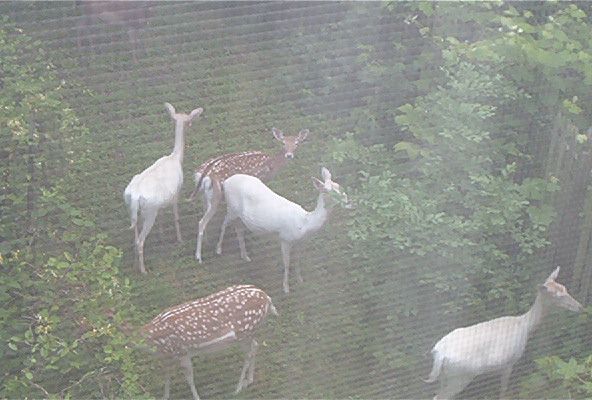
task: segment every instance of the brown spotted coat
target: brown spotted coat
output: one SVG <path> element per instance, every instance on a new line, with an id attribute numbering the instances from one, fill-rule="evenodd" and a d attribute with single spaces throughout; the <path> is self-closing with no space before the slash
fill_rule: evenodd
<path id="1" fill-rule="evenodd" d="M 178 357 L 199 350 L 202 345 L 215 341 L 226 336 L 232 338 L 232 343 L 252 336 L 253 332 L 265 319 L 268 313 L 277 314 L 270 297 L 263 291 L 251 285 L 236 285 L 225 289 L 205 297 L 172 307 L 164 311 L 143 327 L 143 333 L 149 343 L 155 346 L 159 353 Z"/>

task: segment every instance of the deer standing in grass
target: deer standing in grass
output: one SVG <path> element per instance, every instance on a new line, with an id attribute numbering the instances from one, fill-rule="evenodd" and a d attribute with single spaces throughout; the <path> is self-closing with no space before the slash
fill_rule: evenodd
<path id="1" fill-rule="evenodd" d="M 251 285 L 239 285 L 230 287 L 206 297 L 172 307 L 158 315 L 142 329 L 143 336 L 147 338 L 147 343 L 153 346 L 161 357 L 171 360 L 178 360 L 183 368 L 185 377 L 195 400 L 200 399 L 194 384 L 192 357 L 200 353 L 218 351 L 239 343 L 246 354 L 244 363 L 235 393 L 239 392 L 254 381 L 255 358 L 258 344 L 254 337 L 255 331 L 265 320 L 268 314 L 278 315 L 270 297 L 263 291 Z M 169 398 L 171 374 L 167 368 L 165 384 L 164 399 Z"/>
<path id="2" fill-rule="evenodd" d="M 130 43 L 132 47 L 132 53 L 133 61 L 137 63 L 138 33 L 141 28 L 147 24 L 149 13 L 148 6 L 146 2 L 126 1 L 76 1 L 76 3 L 81 9 L 82 15 L 78 23 L 78 35 L 77 42 L 79 50 L 82 46 L 82 37 L 87 35 L 90 46 L 93 46 L 91 27 L 98 24 L 102 24 L 110 26 L 120 26 L 126 29 Z"/>
<path id="3" fill-rule="evenodd" d="M 561 268 L 557 267 L 540 287 L 534 303 L 530 310 L 523 315 L 502 317 L 467 327 L 455 329 L 438 341 L 431 351 L 434 359 L 432 370 L 426 382 L 430 383 L 440 380 L 440 387 L 434 399 L 448 399 L 459 393 L 477 376 L 483 373 L 501 371 L 501 398 L 504 398 L 513 366 L 521 357 L 525 349 L 527 341 L 546 314 L 554 307 L 566 309 L 577 313 L 583 309 L 582 305 L 569 295 L 565 287 L 555 281 Z"/>
<path id="4" fill-rule="evenodd" d="M 124 191 L 124 201 L 130 209 L 131 217 L 131 229 L 134 229 L 136 250 L 138 254 L 140 272 L 146 273 L 144 262 L 144 242 L 154 223 L 159 209 L 172 204 L 174 216 L 174 220 L 178 242 L 182 241 L 179 224 L 178 207 L 178 195 L 183 183 L 183 173 L 182 166 L 184 151 L 184 134 L 185 124 L 191 125 L 192 119 L 198 116 L 203 112 L 202 108 L 195 109 L 189 114 L 177 113 L 171 104 L 164 103 L 175 123 L 175 140 L 173 152 L 169 155 L 161 158 L 141 173 L 134 176 Z M 143 217 L 142 232 L 138 235 L 138 212 Z"/>
<path id="5" fill-rule="evenodd" d="M 340 190 L 340 185 L 331 180 L 331 174 L 326 168 L 322 168 L 322 175 L 323 181 L 313 177 L 313 183 L 319 192 L 316 207 L 313 211 L 308 212 L 299 205 L 277 194 L 270 189 L 257 178 L 249 175 L 237 174 L 227 179 L 224 184 L 224 190 L 227 207 L 227 212 L 222 227 L 216 251 L 220 255 L 222 251 L 221 246 L 226 227 L 229 223 L 238 218 L 243 222 L 235 225 L 242 259 L 250 261 L 245 245 L 243 223 L 251 232 L 273 234 L 279 236 L 284 269 L 283 288 L 285 294 L 289 293 L 289 287 L 288 280 L 291 248 L 296 242 L 320 229 L 324 224 L 333 205 L 338 202 L 343 202 L 348 208 L 347 195 Z M 299 267 L 295 266 L 297 278 L 302 283 L 302 278 Z"/>
<path id="6" fill-rule="evenodd" d="M 226 154 L 209 160 L 202 164 L 195 172 L 196 187 L 190 198 L 193 198 L 198 191 L 204 191 L 205 214 L 199 222 L 197 238 L 196 258 L 201 264 L 202 260 L 202 244 L 204 233 L 208 223 L 216 212 L 223 195 L 223 183 L 229 177 L 240 173 L 254 176 L 264 181 L 271 180 L 288 161 L 293 158 L 298 145 L 304 141 L 309 133 L 308 129 L 301 130 L 297 136 L 286 136 L 278 129 L 272 127 L 272 133 L 277 140 L 283 143 L 283 148 L 273 156 L 260 151 L 252 151 Z"/>

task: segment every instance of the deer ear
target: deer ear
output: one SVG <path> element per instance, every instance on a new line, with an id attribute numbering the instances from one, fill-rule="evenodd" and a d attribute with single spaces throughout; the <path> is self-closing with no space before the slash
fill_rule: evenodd
<path id="1" fill-rule="evenodd" d="M 319 191 L 321 191 L 321 192 L 325 190 L 325 187 L 324 182 L 320 181 L 319 179 L 315 177 L 311 177 L 315 188 Z"/>
<path id="2" fill-rule="evenodd" d="M 200 108 L 195 109 L 190 113 L 189 118 L 192 119 L 195 117 L 199 116 L 203 111 L 203 108 L 200 107 Z"/>
<path id="3" fill-rule="evenodd" d="M 309 131 L 308 129 L 305 129 L 301 130 L 298 136 L 298 141 L 300 142 L 304 141 L 307 137 L 309 133 Z"/>
<path id="4" fill-rule="evenodd" d="M 272 128 L 272 132 L 275 138 L 279 141 L 283 141 L 284 139 L 284 135 L 281 131 L 274 127 Z"/>
<path id="5" fill-rule="evenodd" d="M 323 167 L 322 166 L 321 173 L 322 177 L 325 182 L 330 181 L 331 179 L 331 174 L 327 168 Z"/>
<path id="6" fill-rule="evenodd" d="M 176 114 L 175 109 L 170 103 L 166 102 L 167 103 L 164 103 L 172 118 L 174 118 L 175 114 Z"/>
<path id="7" fill-rule="evenodd" d="M 558 275 L 560 270 L 560 266 L 557 266 L 556 268 L 549 276 L 546 280 L 546 282 L 553 281 L 555 281 Z"/>

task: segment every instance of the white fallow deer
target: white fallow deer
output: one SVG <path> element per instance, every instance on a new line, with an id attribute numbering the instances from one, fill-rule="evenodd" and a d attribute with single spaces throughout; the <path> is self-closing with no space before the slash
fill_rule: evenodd
<path id="1" fill-rule="evenodd" d="M 238 342 L 246 354 L 243 367 L 235 393 L 239 392 L 253 382 L 254 377 L 255 359 L 258 344 L 254 337 L 255 331 L 265 320 L 268 314 L 278 315 L 271 299 L 265 292 L 251 285 L 239 285 L 227 288 L 214 294 L 167 309 L 142 328 L 142 334 L 146 339 L 147 344 L 154 348 L 159 356 L 168 361 L 178 360 L 183 368 L 185 376 L 195 400 L 199 398 L 194 382 L 192 359 L 197 354 L 222 350 Z M 169 398 L 171 373 L 167 367 L 164 394 L 165 399 Z"/>
<path id="2" fill-rule="evenodd" d="M 77 6 L 81 9 L 81 16 L 78 22 L 77 39 L 78 48 L 81 49 L 83 36 L 87 37 L 91 47 L 93 43 L 91 28 L 96 25 L 115 26 L 124 28 L 127 32 L 132 51 L 133 62 L 137 62 L 138 40 L 138 33 L 142 27 L 147 25 L 149 14 L 148 2 L 128 1 L 76 1 Z"/>
<path id="3" fill-rule="evenodd" d="M 327 219 L 329 212 L 336 203 L 341 203 L 347 208 L 351 207 L 347 200 L 347 195 L 340 190 L 340 185 L 331 180 L 331 174 L 326 168 L 322 168 L 322 175 L 323 181 L 313 177 L 313 182 L 319 193 L 316 208 L 309 213 L 299 205 L 277 194 L 270 189 L 257 178 L 249 175 L 237 174 L 227 179 L 224 184 L 224 190 L 227 207 L 227 212 L 222 227 L 216 251 L 220 255 L 222 251 L 221 245 L 227 224 L 238 218 L 243 222 L 235 225 L 242 259 L 250 261 L 245 247 L 243 223 L 251 232 L 277 235 L 280 239 L 282 258 L 284 268 L 283 289 L 285 293 L 289 293 L 289 287 L 288 280 L 291 248 L 296 242 L 320 229 Z M 302 283 L 302 277 L 298 266 L 296 266 L 297 279 Z"/>
<path id="4" fill-rule="evenodd" d="M 164 103 L 175 123 L 175 140 L 173 152 L 169 155 L 162 157 L 141 173 L 134 176 L 124 191 L 124 199 L 131 212 L 131 227 L 135 233 L 135 244 L 139 259 L 139 268 L 142 273 L 146 273 L 144 262 L 144 242 L 154 223 L 159 209 L 169 205 L 173 205 L 174 219 L 178 243 L 182 241 L 179 225 L 178 206 L 178 195 L 183 183 L 183 173 L 182 166 L 184 151 L 184 132 L 185 124 L 191 125 L 192 119 L 198 116 L 203 112 L 202 108 L 193 109 L 190 114 L 176 113 L 174 107 L 168 103 Z M 138 211 L 143 216 L 142 232 L 138 235 Z"/>
<path id="5" fill-rule="evenodd" d="M 283 143 L 283 148 L 277 153 L 272 155 L 259 151 L 251 151 L 225 154 L 221 156 L 210 159 L 198 167 L 195 173 L 196 187 L 190 198 L 193 198 L 198 191 L 204 191 L 204 200 L 205 212 L 198 226 L 196 258 L 201 264 L 202 260 L 202 243 L 205 230 L 209 222 L 216 212 L 223 195 L 223 183 L 227 178 L 236 174 L 245 174 L 254 176 L 265 182 L 270 180 L 286 165 L 287 161 L 294 158 L 294 154 L 299 144 L 303 142 L 309 133 L 308 129 L 301 130 L 297 136 L 286 136 L 278 129 L 272 127 L 272 133 L 277 140 Z"/>
<path id="6" fill-rule="evenodd" d="M 467 327 L 455 329 L 438 341 L 432 350 L 433 360 L 433 368 L 426 382 L 430 383 L 440 380 L 440 387 L 434 399 L 449 399 L 459 393 L 477 376 L 484 373 L 501 372 L 501 398 L 504 398 L 513 366 L 522 357 L 527 341 L 546 314 L 554 307 L 566 309 L 577 313 L 583 309 L 582 305 L 569 295 L 565 287 L 555 281 L 561 268 L 557 267 L 540 287 L 534 303 L 528 312 L 519 316 L 507 316 L 498 318 Z"/>

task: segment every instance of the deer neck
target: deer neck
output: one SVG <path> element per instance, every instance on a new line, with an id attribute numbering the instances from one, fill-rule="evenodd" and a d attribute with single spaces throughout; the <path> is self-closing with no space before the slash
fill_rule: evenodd
<path id="1" fill-rule="evenodd" d="M 306 214 L 305 218 L 304 229 L 307 233 L 311 233 L 316 231 L 320 229 L 323 225 L 327 219 L 328 215 L 328 211 L 325 205 L 324 193 L 320 193 L 317 202 L 317 204 L 314 210 Z"/>
<path id="2" fill-rule="evenodd" d="M 288 160 L 285 156 L 283 148 L 273 156 L 269 158 L 269 165 L 268 165 L 270 173 L 270 179 L 283 167 L 284 167 Z"/>
<path id="3" fill-rule="evenodd" d="M 547 313 L 546 309 L 543 303 L 543 299 L 541 294 L 537 294 L 535 301 L 529 311 L 522 315 L 526 323 L 527 330 L 529 335 L 535 330 L 542 320 Z"/>
<path id="4" fill-rule="evenodd" d="M 175 140 L 174 147 L 173 151 L 171 155 L 176 158 L 182 163 L 184 154 L 184 121 L 176 121 L 175 130 Z"/>

